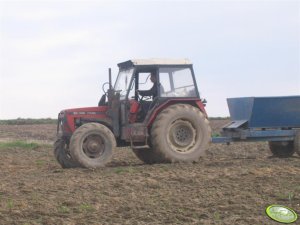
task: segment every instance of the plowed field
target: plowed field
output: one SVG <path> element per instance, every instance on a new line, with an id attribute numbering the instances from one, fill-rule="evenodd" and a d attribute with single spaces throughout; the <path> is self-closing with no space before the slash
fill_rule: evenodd
<path id="1" fill-rule="evenodd" d="M 47 224 L 52 225 L 65 224 L 73 225 L 78 224 L 128 224 L 132 225 L 145 224 L 229 224 L 279 224 L 269 219 L 265 214 L 266 207 L 271 204 L 280 204 L 293 208 L 299 215 L 300 211 L 300 159 L 297 155 L 284 159 L 271 157 L 267 143 L 235 143 L 230 145 L 220 144 L 212 144 L 207 152 L 207 156 L 198 163 L 192 164 L 165 164 L 147 165 L 136 158 L 129 148 L 119 148 L 115 150 L 113 159 L 109 165 L 105 168 L 95 170 L 83 169 L 62 169 L 55 160 L 52 153 L 52 144 L 55 139 L 56 125 L 0 125 L 0 179 L 0 224 Z M 218 131 L 227 121 L 217 120 L 211 122 L 214 132 Z M 22 143 L 39 143 L 30 145 L 6 144 L 18 141 Z"/>

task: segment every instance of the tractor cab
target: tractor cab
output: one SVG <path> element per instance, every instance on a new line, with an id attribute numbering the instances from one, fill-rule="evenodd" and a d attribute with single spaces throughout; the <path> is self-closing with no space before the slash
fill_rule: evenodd
<path id="1" fill-rule="evenodd" d="M 126 120 L 128 117 L 128 121 L 122 121 L 124 125 L 125 123 L 148 122 L 144 120 L 149 118 L 151 113 L 161 104 L 171 100 L 184 101 L 184 99 L 199 98 L 199 95 L 193 71 L 192 64 L 187 60 L 167 60 L 151 59 L 149 60 L 131 60 L 118 64 L 119 68 L 119 73 L 114 86 L 115 92 L 119 93 L 121 105 L 124 104 L 125 109 L 130 109 L 122 116 Z"/>

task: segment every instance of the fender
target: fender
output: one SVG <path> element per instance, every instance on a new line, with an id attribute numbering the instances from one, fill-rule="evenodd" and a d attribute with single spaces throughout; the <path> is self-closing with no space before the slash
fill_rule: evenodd
<path id="1" fill-rule="evenodd" d="M 153 125 L 152 124 L 156 118 L 159 113 L 166 108 L 171 105 L 176 104 L 182 103 L 183 104 L 188 104 L 193 106 L 199 109 L 204 114 L 206 118 L 208 117 L 206 112 L 205 107 L 201 100 L 200 101 L 197 97 L 196 99 L 192 98 L 183 98 L 179 99 L 172 99 L 165 101 L 153 110 L 148 120 L 146 120 L 147 127 L 149 128 Z"/>

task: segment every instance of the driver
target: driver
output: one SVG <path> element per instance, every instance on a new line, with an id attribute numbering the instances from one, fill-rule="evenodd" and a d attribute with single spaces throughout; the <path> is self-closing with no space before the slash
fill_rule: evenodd
<path id="1" fill-rule="evenodd" d="M 157 98 L 157 77 L 155 73 L 156 72 L 151 72 L 151 74 L 150 79 L 153 84 L 152 88 L 148 90 L 137 90 L 137 93 L 142 96 L 151 96 L 153 100 L 156 96 Z"/>

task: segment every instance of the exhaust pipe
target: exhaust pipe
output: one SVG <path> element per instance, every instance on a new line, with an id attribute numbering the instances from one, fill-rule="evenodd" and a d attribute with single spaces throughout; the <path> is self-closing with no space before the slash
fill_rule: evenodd
<path id="1" fill-rule="evenodd" d="M 111 68 L 109 68 L 109 88 L 112 89 L 112 81 L 111 78 L 112 80 L 111 75 Z"/>

